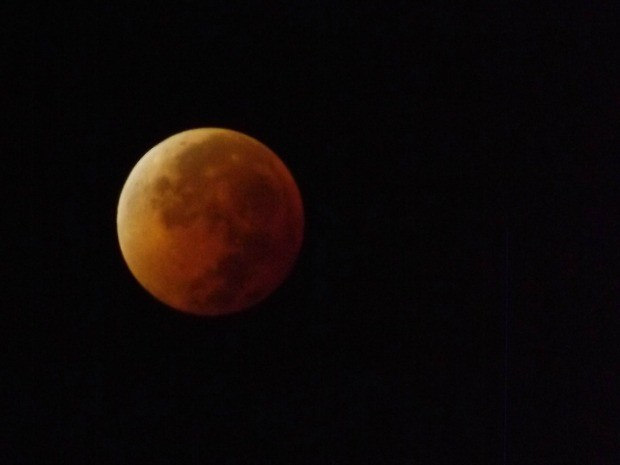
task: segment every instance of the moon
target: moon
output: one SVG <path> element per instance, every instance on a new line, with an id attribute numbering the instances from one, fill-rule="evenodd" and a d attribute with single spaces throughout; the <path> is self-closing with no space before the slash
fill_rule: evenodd
<path id="1" fill-rule="evenodd" d="M 303 239 L 304 217 L 301 195 L 294 179 L 285 165 L 272 150 L 254 138 L 233 130 L 218 128 L 199 128 L 178 133 L 157 144 L 140 159 L 130 173 L 121 191 L 117 212 L 117 232 L 122 255 L 133 276 L 155 298 L 176 310 L 198 315 L 211 316 L 235 313 L 253 306 L 273 293 L 289 275 L 297 259 Z"/>

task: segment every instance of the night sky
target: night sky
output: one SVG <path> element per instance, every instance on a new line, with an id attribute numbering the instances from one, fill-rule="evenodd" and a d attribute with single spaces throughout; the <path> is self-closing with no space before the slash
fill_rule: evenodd
<path id="1" fill-rule="evenodd" d="M 7 391 L 0 441 L 0 463 L 241 464 L 620 464 L 618 353 L 620 269 L 619 57 L 611 39 L 619 11 L 594 4 L 528 7 L 501 1 L 461 8 L 454 2 L 296 2 L 179 1 L 124 5 L 108 2 L 86 2 L 74 9 L 58 5 L 3 7 L 2 47 L 8 83 L 3 92 L 5 184 L 3 242 L 5 331 L 1 379 Z M 171 311 L 143 290 L 126 267 L 117 244 L 115 217 L 118 197 L 129 171 L 146 151 L 171 134 L 195 127 L 224 127 L 247 133 L 274 149 L 295 177 L 305 204 L 306 230 L 302 251 L 293 273 L 273 295 L 246 313 L 213 320 Z"/>

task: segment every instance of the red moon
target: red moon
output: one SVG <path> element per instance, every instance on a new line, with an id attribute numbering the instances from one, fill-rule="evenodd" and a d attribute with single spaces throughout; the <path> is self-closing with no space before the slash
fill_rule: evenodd
<path id="1" fill-rule="evenodd" d="M 139 283 L 158 300 L 179 311 L 206 316 L 225 315 L 243 310 L 263 300 L 277 289 L 289 274 L 298 256 L 303 238 L 304 218 L 301 196 L 295 181 L 282 161 L 267 147 L 253 138 L 232 130 L 216 128 L 201 128 L 181 132 L 166 139 L 147 152 L 138 162 L 130 173 L 120 195 L 117 213 L 117 231 L 121 252 L 130 270 Z"/>

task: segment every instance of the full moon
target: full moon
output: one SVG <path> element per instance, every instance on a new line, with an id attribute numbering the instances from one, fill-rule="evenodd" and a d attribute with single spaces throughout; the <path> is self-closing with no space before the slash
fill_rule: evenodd
<path id="1" fill-rule="evenodd" d="M 130 270 L 139 283 L 158 300 L 179 311 L 206 316 L 223 315 L 241 311 L 261 301 L 274 292 L 291 272 L 300 250 L 303 237 L 304 217 L 301 196 L 295 181 L 285 165 L 268 147 L 251 137 L 232 130 L 217 128 L 199 128 L 185 131 L 171 136 L 149 150 L 137 163 L 129 175 L 120 194 L 117 213 L 117 231 L 121 252 Z"/>

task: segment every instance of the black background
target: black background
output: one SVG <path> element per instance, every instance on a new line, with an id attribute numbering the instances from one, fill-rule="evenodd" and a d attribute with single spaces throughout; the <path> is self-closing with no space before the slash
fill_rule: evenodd
<path id="1" fill-rule="evenodd" d="M 618 14 L 611 6 L 565 4 L 555 7 L 496 1 L 485 7 L 437 1 L 417 6 L 410 2 L 179 2 L 124 5 L 89 1 L 79 6 L 39 5 L 5 8 L 2 44 L 8 82 L 3 100 L 7 117 L 4 156 L 9 192 L 5 198 L 6 331 L 2 383 L 9 388 L 0 449 L 2 463 L 443 464 L 617 463 L 620 459 L 617 338 L 620 283 L 618 120 L 618 57 L 611 32 Z M 221 319 L 201 319 L 170 311 L 143 291 L 126 268 L 117 245 L 115 222 L 117 197 L 132 166 L 150 147 L 176 132 L 202 126 L 228 127 L 252 135 L 271 147 L 291 169 L 303 195 L 307 223 L 304 247 L 293 274 L 274 295 L 247 313 Z"/>

